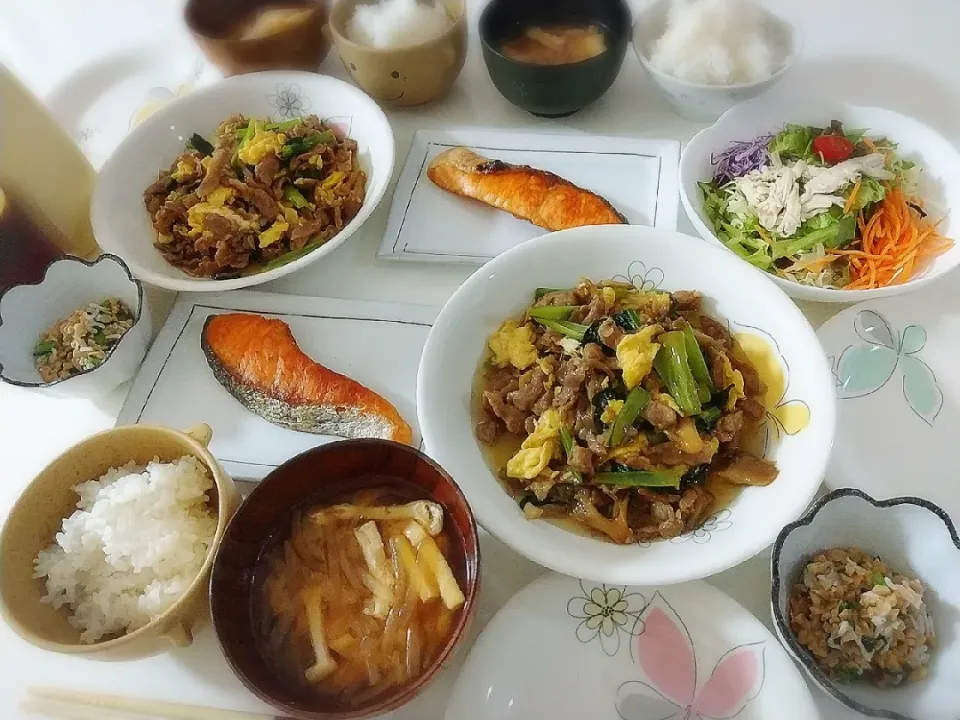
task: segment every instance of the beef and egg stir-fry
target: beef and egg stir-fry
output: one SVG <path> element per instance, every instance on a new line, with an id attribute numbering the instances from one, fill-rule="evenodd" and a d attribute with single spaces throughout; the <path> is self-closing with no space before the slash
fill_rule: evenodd
<path id="1" fill-rule="evenodd" d="M 156 246 L 168 262 L 191 275 L 207 278 L 223 278 L 270 269 L 289 262 L 326 243 L 357 215 L 364 201 L 367 177 L 358 162 L 357 143 L 312 115 L 278 123 L 236 115 L 221 123 L 212 144 L 197 133 L 190 138 L 183 152 L 144 193 L 144 201 L 158 236 Z"/>
<path id="2" fill-rule="evenodd" d="M 516 497 L 527 516 L 570 520 L 615 542 L 626 543 L 673 537 L 697 528 L 738 485 L 767 485 L 777 477 L 775 465 L 749 452 L 766 412 L 762 402 L 766 389 L 756 369 L 724 325 L 702 312 L 700 293 L 642 291 L 627 283 L 581 281 L 574 290 L 537 290 L 534 304 L 518 319 L 507 320 L 488 340 L 490 354 L 480 377 L 477 432 L 505 486 Z"/>

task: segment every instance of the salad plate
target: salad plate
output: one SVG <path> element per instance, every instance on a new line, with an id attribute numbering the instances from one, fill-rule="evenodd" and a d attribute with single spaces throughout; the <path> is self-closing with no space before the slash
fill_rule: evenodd
<path id="1" fill-rule="evenodd" d="M 185 429 L 203 421 L 214 429 L 210 450 L 232 476 L 258 480 L 290 458 L 310 448 L 338 438 L 288 429 L 272 424 L 242 405 L 218 382 L 205 357 L 201 340 L 206 318 L 219 313 L 246 312 L 286 322 L 301 349 L 315 361 L 362 384 L 386 398 L 413 427 L 413 446 L 420 444 L 414 402 L 417 368 L 424 343 L 437 311 L 432 307 L 303 297 L 254 292 L 233 292 L 223 295 L 180 295 L 137 375 L 118 418 L 117 424 L 145 423 Z"/>
<path id="2" fill-rule="evenodd" d="M 936 131 L 917 120 L 881 108 L 860 106 L 832 98 L 797 96 L 787 100 L 762 97 L 730 109 L 714 125 L 698 133 L 685 147 L 680 162 L 680 199 L 696 231 L 706 240 L 725 247 L 770 275 L 782 289 L 796 299 L 823 302 L 852 302 L 910 292 L 940 279 L 960 263 L 960 247 L 947 241 L 960 235 L 960 218 L 949 209 L 960 206 L 960 153 Z M 901 231 L 892 246 L 885 241 L 887 231 L 880 227 L 893 213 L 910 219 L 908 224 L 887 223 Z M 781 198 L 771 191 L 776 177 L 787 182 Z M 765 173 L 769 186 L 757 180 L 751 170 Z M 789 188 L 800 189 L 791 208 Z M 784 164 L 790 172 L 798 178 L 785 177 Z M 872 240 L 883 233 L 885 240 Z"/>
<path id="3" fill-rule="evenodd" d="M 551 573 L 537 580 L 514 596 L 486 627 L 471 650 L 453 690 L 445 718 L 449 720 L 683 720 L 690 718 L 756 720 L 778 717 L 804 720 L 820 718 L 809 689 L 795 666 L 767 628 L 733 600 L 708 584 L 698 581 L 667 587 L 642 587 L 601 585 Z"/>
<path id="4" fill-rule="evenodd" d="M 99 168 L 129 131 L 167 103 L 221 77 L 221 73 L 206 62 L 198 49 L 185 43 L 179 48 L 166 43 L 131 48 L 109 54 L 83 67 L 68 77 L 50 93 L 46 100 L 49 111 L 73 138 L 93 165 Z"/>
<path id="5" fill-rule="evenodd" d="M 918 496 L 941 506 L 955 522 L 960 521 L 960 492 L 950 478 L 949 471 L 960 463 L 960 446 L 956 440 L 960 427 L 960 380 L 954 368 L 960 350 L 960 293 L 953 284 L 946 284 L 902 298 L 871 301 L 847 308 L 825 323 L 817 333 L 830 362 L 838 405 L 837 438 L 825 482 L 830 489 L 853 487 L 879 499 L 905 495 Z"/>
<path id="6" fill-rule="evenodd" d="M 510 214 L 440 189 L 427 176 L 428 165 L 439 153 L 464 146 L 486 157 L 555 174 L 604 198 L 625 217 L 628 223 L 676 230 L 678 204 L 676 191 L 679 148 L 678 141 L 540 133 L 508 132 L 466 128 L 446 131 L 417 130 L 394 192 L 386 231 L 377 256 L 388 259 L 480 265 L 518 244 L 543 234 L 544 229 Z"/>

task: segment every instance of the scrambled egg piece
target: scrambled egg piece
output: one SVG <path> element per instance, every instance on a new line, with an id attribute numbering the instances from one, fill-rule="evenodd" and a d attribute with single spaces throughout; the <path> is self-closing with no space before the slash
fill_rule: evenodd
<path id="1" fill-rule="evenodd" d="M 652 341 L 653 337 L 663 329 L 658 324 L 646 327 L 635 333 L 625 335 L 618 344 L 616 350 L 616 356 L 622 370 L 624 382 L 627 388 L 631 389 L 638 385 L 652 369 L 654 360 L 659 349 L 660 345 Z"/>
<path id="2" fill-rule="evenodd" d="M 499 367 L 505 367 L 511 364 L 518 369 L 525 369 L 537 361 L 537 351 L 533 344 L 533 330 L 527 326 L 520 326 L 515 321 L 507 320 L 500 327 L 488 340 L 488 345 L 493 354 L 493 362 Z"/>
<path id="3" fill-rule="evenodd" d="M 233 188 L 221 186 L 207 195 L 206 202 L 215 207 L 222 207 L 232 200 L 235 194 L 235 192 Z"/>
<path id="4" fill-rule="evenodd" d="M 726 410 L 732 410 L 739 399 L 745 397 L 743 377 L 739 370 L 734 370 L 728 357 L 724 355 L 722 360 L 723 366 L 724 387 L 729 389 L 729 393 L 726 405 Z"/>
<path id="5" fill-rule="evenodd" d="M 669 293 L 658 291 L 646 291 L 635 290 L 627 292 L 621 301 L 622 307 L 636 310 L 650 318 L 659 318 L 668 314 L 671 306 L 671 298 Z"/>
<path id="6" fill-rule="evenodd" d="M 649 442 L 647 437 L 644 433 L 639 433 L 629 442 L 616 447 L 610 450 L 609 457 L 612 460 L 621 461 L 641 454 L 646 448 Z"/>
<path id="7" fill-rule="evenodd" d="M 604 301 L 607 306 L 611 306 L 615 304 L 616 300 L 616 292 L 614 288 L 609 286 L 601 287 L 601 294 Z"/>
<path id="8" fill-rule="evenodd" d="M 241 161 L 249 165 L 256 165 L 267 155 L 271 153 L 279 156 L 286 139 L 286 135 L 270 130 L 263 130 L 256 128 L 254 134 L 239 151 L 238 156 Z"/>
<path id="9" fill-rule="evenodd" d="M 610 400 L 601 415 L 601 421 L 608 425 L 614 422 L 624 404 L 624 400 Z"/>
<path id="10" fill-rule="evenodd" d="M 534 479 L 547 467 L 551 459 L 559 453 L 560 446 L 559 439 L 561 420 L 558 409 L 550 408 L 539 417 L 535 430 L 523 442 L 520 449 L 507 463 L 506 468 L 507 476 L 513 478 Z"/>
<path id="11" fill-rule="evenodd" d="M 676 441 L 681 451 L 690 454 L 698 453 L 704 448 L 704 442 L 698 431 L 692 418 L 681 418 L 674 430 L 667 433 L 670 438 Z"/>
<path id="12" fill-rule="evenodd" d="M 178 159 L 177 164 L 172 176 L 176 181 L 182 183 L 190 179 L 199 177 L 201 170 L 201 165 L 193 155 L 187 155 Z"/>
<path id="13" fill-rule="evenodd" d="M 188 220 L 189 230 L 187 235 L 191 237 L 199 236 L 203 231 L 203 224 L 205 216 L 209 214 L 216 214 L 232 220 L 240 229 L 253 229 L 253 224 L 231 209 L 223 205 L 226 195 L 223 194 L 215 198 L 214 196 L 224 190 L 232 194 L 232 189 L 226 188 L 219 188 L 209 195 L 207 200 L 191 207 L 188 211 Z"/>
<path id="14" fill-rule="evenodd" d="M 672 396 L 666 393 L 654 393 L 653 399 L 668 407 L 678 414 L 681 414 L 681 410 Z"/>
<path id="15" fill-rule="evenodd" d="M 298 214 L 295 208 L 287 204 L 282 204 L 282 210 L 285 222 L 292 226 L 297 224 L 299 220 Z"/>
<path id="16" fill-rule="evenodd" d="M 276 220 L 271 226 L 259 234 L 259 248 L 265 248 L 282 240 L 283 233 L 289 229 L 289 223 L 284 220 Z"/>

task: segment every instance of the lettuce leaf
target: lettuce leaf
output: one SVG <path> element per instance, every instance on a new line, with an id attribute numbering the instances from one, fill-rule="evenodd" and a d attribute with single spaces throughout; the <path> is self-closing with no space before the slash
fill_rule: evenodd
<path id="1" fill-rule="evenodd" d="M 703 195 L 704 210 L 715 230 L 719 230 L 723 222 L 726 215 L 728 200 L 727 194 L 716 186 L 714 182 L 699 182 L 698 184 Z"/>
<path id="2" fill-rule="evenodd" d="M 785 129 L 776 135 L 769 143 L 768 150 L 771 154 L 777 154 L 782 160 L 791 159 L 812 161 L 816 159 L 812 151 L 813 139 L 820 133 L 817 129 L 806 126 L 788 124 Z"/>
<path id="3" fill-rule="evenodd" d="M 774 242 L 774 255 L 779 258 L 783 257 L 792 258 L 812 251 L 819 245 L 833 249 L 843 248 L 856 237 L 856 219 L 854 215 L 844 215 L 841 208 L 834 207 L 828 212 L 816 216 L 802 223 L 794 236 L 787 240 Z"/>
<path id="4" fill-rule="evenodd" d="M 853 214 L 869 205 L 880 201 L 884 198 L 886 191 L 885 187 L 877 180 L 865 175 L 860 178 L 861 185 L 853 204 L 851 210 Z"/>

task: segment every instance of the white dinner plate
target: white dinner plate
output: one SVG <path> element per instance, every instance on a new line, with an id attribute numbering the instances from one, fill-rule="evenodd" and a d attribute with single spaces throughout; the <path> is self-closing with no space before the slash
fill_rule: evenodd
<path id="1" fill-rule="evenodd" d="M 173 47 L 168 43 L 131 48 L 112 53 L 80 68 L 65 79 L 47 98 L 46 103 L 51 113 L 79 145 L 93 166 L 99 168 L 130 130 L 171 100 L 222 77 L 219 71 L 207 63 L 197 47 L 185 44 Z"/>
<path id="2" fill-rule="evenodd" d="M 415 413 L 416 377 L 421 351 L 437 311 L 432 307 L 316 298 L 240 291 L 222 295 L 181 295 L 153 345 L 124 403 L 117 424 L 146 423 L 185 429 L 202 422 L 214 429 L 210 449 L 231 475 L 258 480 L 290 458 L 310 448 L 339 438 L 294 431 L 276 426 L 245 408 L 215 380 L 200 346 L 201 333 L 206 318 L 213 314 L 236 311 L 256 313 L 288 323 L 301 350 L 317 362 L 365 385 L 394 404 L 402 417 L 414 427 L 413 445 L 421 443 Z"/>
<path id="3" fill-rule="evenodd" d="M 601 585 L 551 573 L 537 580 L 512 598 L 486 627 L 471 650 L 452 693 L 445 720 L 721 720 L 820 719 L 809 690 L 796 667 L 764 625 L 724 593 L 700 581 L 665 587 L 638 587 Z"/>
<path id="4" fill-rule="evenodd" d="M 832 489 L 851 486 L 879 499 L 901 496 L 919 496 L 943 507 L 955 522 L 960 522 L 960 489 L 953 478 L 960 461 L 960 379 L 956 362 L 960 354 L 960 288 L 947 280 L 919 293 L 859 303 L 837 314 L 817 331 L 832 367 L 838 403 L 837 437 L 825 482 Z"/>
<path id="5" fill-rule="evenodd" d="M 678 141 L 575 135 L 492 131 L 476 129 L 460 129 L 447 131 L 417 130 L 393 195 L 387 229 L 378 253 L 380 258 L 479 265 L 522 242 L 544 234 L 545 230 L 501 210 L 440 190 L 426 175 L 429 164 L 440 152 L 463 145 L 486 157 L 517 165 L 526 165 L 555 174 L 606 199 L 633 224 L 675 230 L 679 204 L 677 187 L 679 148 Z"/>

